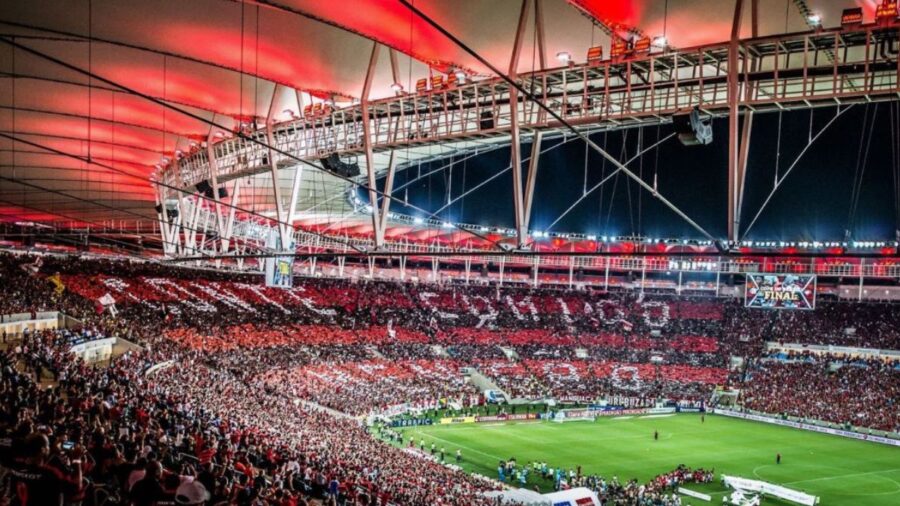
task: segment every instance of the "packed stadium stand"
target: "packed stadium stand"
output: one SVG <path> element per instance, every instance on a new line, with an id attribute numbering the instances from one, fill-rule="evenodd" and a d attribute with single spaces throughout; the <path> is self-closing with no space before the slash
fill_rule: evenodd
<path id="1" fill-rule="evenodd" d="M 477 493 L 497 486 L 492 481 L 463 474 L 373 438 L 355 415 L 393 414 L 403 408 L 440 409 L 452 405 L 462 412 L 485 403 L 483 393 L 465 378 L 472 369 L 484 375 L 511 399 L 589 402 L 607 397 L 637 408 L 661 401 L 708 403 L 715 388 L 736 388 L 745 409 L 894 432 L 900 428 L 896 399 L 900 393 L 900 362 L 769 350 L 767 340 L 900 349 L 900 307 L 894 305 L 826 303 L 803 319 L 784 312 L 760 314 L 731 299 L 456 286 L 436 287 L 359 281 L 302 279 L 290 290 L 265 288 L 244 275 L 161 266 L 151 263 L 3 254 L 1 304 L 9 314 L 59 310 L 84 322 L 79 329 L 38 331 L 21 336 L 4 335 L 3 388 L 5 440 L 5 466 L 18 458 L 58 475 L 67 501 L 85 498 L 125 501 L 147 486 L 162 499 L 189 492 L 187 482 L 200 481 L 213 501 L 243 503 L 255 498 L 275 504 L 303 504 L 301 497 L 325 498 L 336 485 L 343 502 L 353 504 L 490 504 Z M 126 336 L 144 348 L 112 359 L 108 366 L 90 367 L 67 353 L 73 344 L 114 335 Z M 631 498 L 639 483 L 605 484 L 606 493 Z M 116 300 L 113 312 L 97 301 L 109 293 Z M 63 453 L 60 443 L 77 441 L 77 453 Z M 862 322 L 851 335 L 843 331 L 850 322 Z M 63 456 L 82 461 L 80 471 Z"/>

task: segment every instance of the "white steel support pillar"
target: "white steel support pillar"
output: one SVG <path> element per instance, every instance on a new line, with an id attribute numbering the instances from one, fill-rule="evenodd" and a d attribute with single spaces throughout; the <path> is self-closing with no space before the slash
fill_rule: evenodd
<path id="1" fill-rule="evenodd" d="M 731 36 L 728 52 L 728 64 L 727 85 L 729 114 L 728 119 L 729 130 L 728 161 L 728 240 L 737 243 L 739 230 L 740 170 L 739 121 L 739 100 L 740 96 L 739 81 L 739 52 L 740 30 L 743 11 L 743 0 L 735 0 L 735 6 Z"/>
<path id="2" fill-rule="evenodd" d="M 296 217 L 296 209 L 301 187 L 303 172 L 303 164 L 298 164 L 295 171 L 292 182 L 292 188 L 290 196 L 289 206 L 287 210 L 287 223 L 289 227 L 293 228 L 293 224 Z"/>
<path id="3" fill-rule="evenodd" d="M 604 285 L 604 290 L 608 291 L 609 285 L 610 262 L 610 261 L 609 257 L 605 257 L 606 264 L 605 268 Z"/>
<path id="4" fill-rule="evenodd" d="M 280 85 L 276 84 L 273 91 L 265 123 L 268 156 L 272 181 L 272 195 L 275 202 L 275 211 L 281 243 L 281 248 L 285 250 L 290 247 L 291 239 L 288 230 L 289 225 L 284 211 L 280 185 L 278 174 L 278 170 L 275 150 L 273 149 L 275 145 L 273 127 L 274 106 L 279 86 Z"/>
<path id="5" fill-rule="evenodd" d="M 220 253 L 227 253 L 227 243 L 223 240 L 224 230 L 224 223 L 220 207 L 219 186 L 217 176 L 218 169 L 215 152 L 212 141 L 213 138 L 211 130 L 207 140 L 207 154 L 209 162 L 209 184 L 212 188 L 216 228 L 219 238 L 221 246 Z M 200 203 L 204 200 L 202 196 L 198 198 L 197 206 L 200 207 Z"/>
<path id="6" fill-rule="evenodd" d="M 529 161 L 524 199 L 524 211 L 522 236 L 526 235 L 530 225 L 530 220 L 532 212 L 534 194 L 539 165 L 539 160 L 543 135 L 543 131 L 536 131 L 533 137 L 531 157 Z"/>
<path id="7" fill-rule="evenodd" d="M 383 193 L 382 203 L 379 217 L 380 223 L 379 234 L 376 238 L 376 244 L 383 246 L 384 240 L 384 234 L 387 227 L 387 223 L 391 201 L 392 200 L 390 196 L 393 190 L 394 178 L 396 170 L 396 153 L 392 150 L 391 152 Z M 373 210 L 378 206 L 373 205 Z"/>
<path id="8" fill-rule="evenodd" d="M 538 56 L 539 70 L 546 70 L 546 49 L 544 28 L 542 6 L 542 0 L 535 0 L 535 30 L 537 42 Z"/>
<path id="9" fill-rule="evenodd" d="M 238 201 L 241 186 L 239 183 L 240 179 L 235 179 L 232 185 L 231 196 L 231 201 L 232 205 L 228 212 L 228 217 L 225 224 L 225 229 L 223 235 L 224 250 L 228 250 L 230 241 L 233 235 L 234 225 L 237 206 L 236 205 Z"/>
<path id="10" fill-rule="evenodd" d="M 160 232 L 162 239 L 163 252 L 165 256 L 171 256 L 173 252 L 171 236 L 169 229 L 169 225 L 166 206 L 165 205 L 165 197 L 163 193 L 163 188 L 161 185 L 157 185 L 154 194 L 156 205 L 162 210 L 157 215 L 160 226 Z"/>
<path id="11" fill-rule="evenodd" d="M 864 277 L 865 259 L 861 257 L 859 268 L 859 277 L 858 300 L 862 301 L 864 293 Z"/>
<path id="12" fill-rule="evenodd" d="M 380 46 L 378 42 L 374 42 L 361 96 L 361 101 L 363 136 L 368 183 L 369 202 L 371 210 L 372 223 L 375 240 L 375 251 L 380 250 L 383 246 L 383 234 L 381 230 L 381 223 L 376 189 L 376 171 L 372 146 L 372 130 L 370 122 L 369 103 L 369 95 L 379 54 Z"/>
<path id="13" fill-rule="evenodd" d="M 514 205 L 517 239 L 517 247 L 521 249 L 525 246 L 527 234 L 527 225 L 525 215 L 525 208 L 523 200 L 523 186 L 521 166 L 520 127 L 518 117 L 520 108 L 519 103 L 518 90 L 514 87 L 510 87 L 511 153 L 511 164 L 513 180 Z M 515 80 L 519 77 L 517 72 L 523 39 L 530 7 L 531 0 L 523 0 L 522 4 L 513 48 L 508 71 L 508 78 Z"/>
<path id="14" fill-rule="evenodd" d="M 569 281 L 568 286 L 570 290 L 573 288 L 574 282 L 574 256 L 570 255 L 568 261 L 569 259 Z"/>

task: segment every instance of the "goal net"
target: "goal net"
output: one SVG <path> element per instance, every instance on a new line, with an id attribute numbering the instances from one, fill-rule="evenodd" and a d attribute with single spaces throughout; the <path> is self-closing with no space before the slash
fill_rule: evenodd
<path id="1" fill-rule="evenodd" d="M 551 421 L 555 423 L 563 423 L 573 421 L 595 421 L 595 416 L 593 412 L 587 409 L 561 409 L 555 413 Z"/>

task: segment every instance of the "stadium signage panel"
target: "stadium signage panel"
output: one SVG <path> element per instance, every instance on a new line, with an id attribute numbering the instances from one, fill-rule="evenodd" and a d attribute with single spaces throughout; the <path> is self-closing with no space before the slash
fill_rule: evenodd
<path id="1" fill-rule="evenodd" d="M 841 19 L 841 23 L 842 27 L 854 27 L 862 24 L 863 20 L 863 11 L 861 7 L 852 8 L 844 9 L 842 15 Z"/>
<path id="2" fill-rule="evenodd" d="M 745 290 L 745 306 L 749 308 L 811 310 L 815 309 L 816 276 L 810 275 L 776 274 L 748 273 L 746 277 Z"/>
<path id="3" fill-rule="evenodd" d="M 474 423 L 476 422 L 476 416 L 468 416 L 466 417 L 449 417 L 441 418 L 439 422 L 441 424 L 451 424 Z"/>
<path id="4" fill-rule="evenodd" d="M 742 491 L 759 493 L 773 496 L 806 506 L 814 506 L 819 502 L 817 497 L 809 494 L 778 485 L 762 481 L 743 478 L 734 476 L 722 475 L 723 480 L 727 486 Z"/>
<path id="5" fill-rule="evenodd" d="M 713 499 L 710 495 L 694 491 L 680 486 L 677 490 L 678 493 L 709 502 Z"/>
<path id="6" fill-rule="evenodd" d="M 857 432 L 838 429 L 780 419 L 772 417 L 721 409 L 716 409 L 712 412 L 716 414 L 737 418 L 795 428 L 860 440 L 869 441 L 900 447 L 900 440 L 874 435 L 868 435 Z"/>
<path id="7" fill-rule="evenodd" d="M 475 421 L 479 423 L 488 422 L 515 421 L 526 420 L 533 420 L 538 418 L 538 415 L 534 413 L 528 413 L 526 414 L 505 414 L 501 415 L 477 416 Z"/>
<path id="8" fill-rule="evenodd" d="M 411 427 L 416 426 L 431 425 L 433 424 L 433 420 L 429 418 L 418 418 L 414 419 L 396 419 L 391 421 L 391 427 Z"/>

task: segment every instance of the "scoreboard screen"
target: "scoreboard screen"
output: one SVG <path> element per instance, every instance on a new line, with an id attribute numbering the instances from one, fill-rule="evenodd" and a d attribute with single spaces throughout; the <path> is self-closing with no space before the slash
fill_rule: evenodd
<path id="1" fill-rule="evenodd" d="M 745 306 L 750 308 L 812 310 L 815 308 L 816 286 L 816 275 L 775 274 L 758 274 L 750 273 L 746 275 L 745 292 Z"/>

